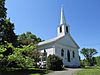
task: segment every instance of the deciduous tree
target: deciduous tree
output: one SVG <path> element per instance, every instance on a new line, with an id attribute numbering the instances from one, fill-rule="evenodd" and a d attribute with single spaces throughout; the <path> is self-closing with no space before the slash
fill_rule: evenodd
<path id="1" fill-rule="evenodd" d="M 24 33 L 18 36 L 18 39 L 19 43 L 23 45 L 36 44 L 42 41 L 40 38 L 30 32 L 25 32 L 27 33 Z"/>
<path id="2" fill-rule="evenodd" d="M 84 48 L 80 51 L 88 61 L 89 65 L 91 66 L 95 65 L 93 63 L 92 57 L 99 52 L 96 51 L 96 49 L 90 48 Z"/>

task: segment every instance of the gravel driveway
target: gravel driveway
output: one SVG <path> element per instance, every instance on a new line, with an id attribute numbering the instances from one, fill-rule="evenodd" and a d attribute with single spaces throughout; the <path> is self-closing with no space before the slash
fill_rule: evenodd
<path id="1" fill-rule="evenodd" d="M 45 74 L 48 75 L 73 75 L 73 73 L 79 70 L 82 70 L 80 69 L 79 69 L 75 68 L 77 69 L 67 68 L 66 70 L 60 71 L 55 71 L 51 73 Z"/>

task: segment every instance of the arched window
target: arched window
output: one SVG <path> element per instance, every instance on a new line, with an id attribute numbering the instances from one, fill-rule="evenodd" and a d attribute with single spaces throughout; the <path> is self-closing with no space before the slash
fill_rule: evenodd
<path id="1" fill-rule="evenodd" d="M 45 49 L 44 50 L 44 56 L 47 56 L 47 53 Z"/>
<path id="2" fill-rule="evenodd" d="M 73 59 L 75 56 L 75 52 L 73 50 L 72 56 L 73 54 Z"/>
<path id="3" fill-rule="evenodd" d="M 61 54 L 62 58 L 64 55 L 64 51 L 65 50 L 61 49 Z"/>
<path id="4" fill-rule="evenodd" d="M 66 31 L 68 34 L 68 26 L 66 26 Z"/>
<path id="5" fill-rule="evenodd" d="M 46 61 L 47 57 L 47 53 L 45 49 L 44 48 L 44 52 L 42 57 L 42 61 Z"/>
<path id="6" fill-rule="evenodd" d="M 70 51 L 68 49 L 67 53 L 67 57 L 69 63 L 70 61 Z"/>
<path id="7" fill-rule="evenodd" d="M 60 26 L 60 34 L 62 31 L 62 26 Z"/>

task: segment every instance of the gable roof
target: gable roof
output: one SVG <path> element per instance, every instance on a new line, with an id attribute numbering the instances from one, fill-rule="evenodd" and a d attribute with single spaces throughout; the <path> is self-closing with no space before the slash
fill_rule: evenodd
<path id="1" fill-rule="evenodd" d="M 57 41 L 61 39 L 67 35 L 61 35 L 63 36 L 59 36 L 52 39 L 48 40 L 38 43 L 38 46 L 40 46 L 52 43 Z M 72 41 L 76 46 L 78 48 L 80 48 L 71 36 L 69 33 L 68 35 Z"/>
<path id="2" fill-rule="evenodd" d="M 63 37 L 65 36 L 63 35 L 61 36 L 59 36 L 52 39 L 48 40 L 38 43 L 38 47 L 39 46 L 51 43 L 56 41 L 62 38 Z"/>
<path id="3" fill-rule="evenodd" d="M 79 48 L 81 48 L 79 46 L 74 40 L 71 36 L 70 34 L 69 36 L 75 45 Z"/>

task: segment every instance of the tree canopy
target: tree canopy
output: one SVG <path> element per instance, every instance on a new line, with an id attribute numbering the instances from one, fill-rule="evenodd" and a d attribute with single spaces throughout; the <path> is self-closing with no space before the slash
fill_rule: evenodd
<path id="1" fill-rule="evenodd" d="M 0 0 L 0 20 L 6 18 L 6 17 L 7 11 L 6 13 L 7 9 L 5 6 L 5 0 Z"/>
<path id="2" fill-rule="evenodd" d="M 30 67 L 34 67 L 35 61 L 36 63 L 39 59 L 39 55 L 40 55 L 38 51 L 36 49 L 36 44 L 41 41 L 41 39 L 35 35 L 30 32 L 27 32 L 17 36 L 14 32 L 14 25 L 15 27 L 14 23 L 12 23 L 10 19 L 11 18 L 7 19 L 7 11 L 6 13 L 7 8 L 5 6 L 5 0 L 0 0 L 0 70 L 2 69 L 14 67 L 12 68 L 21 68 L 25 69 Z"/>
<path id="3" fill-rule="evenodd" d="M 3 42 L 6 41 L 13 44 L 14 46 L 17 40 L 17 37 L 15 33 L 14 32 L 14 23 L 12 23 L 11 24 L 10 19 L 4 19 L 3 21 L 3 18 L 0 22 L 1 30 L 2 37 L 1 35 L 2 39 L 1 41 Z"/>
<path id="4" fill-rule="evenodd" d="M 42 41 L 41 38 L 38 37 L 30 32 L 25 32 L 27 33 L 23 33 L 20 35 L 18 35 L 18 40 L 20 44 L 25 45 L 32 44 L 36 44 Z"/>
<path id="5" fill-rule="evenodd" d="M 5 6 L 5 0 L 0 0 L 0 44 L 4 44 L 5 40 L 6 41 L 13 44 L 15 46 L 17 38 L 15 33 L 14 32 L 14 23 L 11 23 L 10 19 L 5 18 L 7 17 L 7 11 L 6 13 L 7 9 Z"/>
<path id="6" fill-rule="evenodd" d="M 92 57 L 99 52 L 96 51 L 96 49 L 90 48 L 84 48 L 80 51 L 88 61 L 88 62 L 91 67 L 93 64 L 93 62 Z"/>

